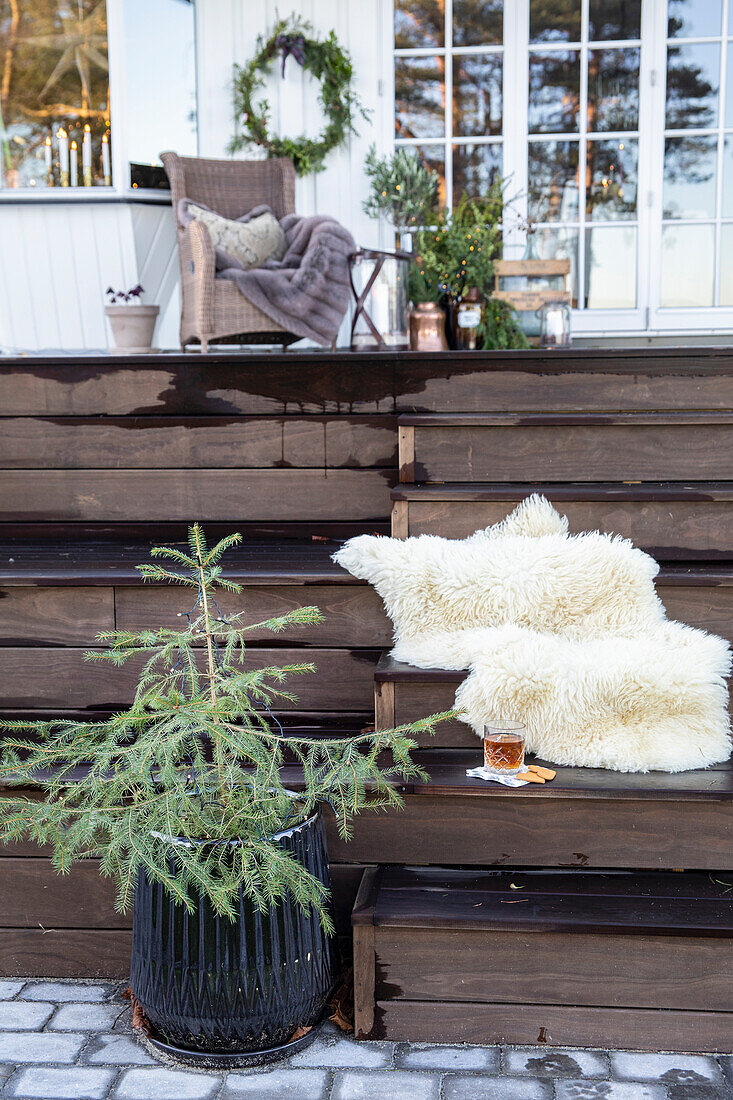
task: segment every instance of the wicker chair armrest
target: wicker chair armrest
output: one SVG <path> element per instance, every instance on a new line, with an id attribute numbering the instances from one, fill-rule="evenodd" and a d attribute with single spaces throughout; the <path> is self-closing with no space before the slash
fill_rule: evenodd
<path id="1" fill-rule="evenodd" d="M 215 252 L 208 229 L 201 221 L 192 220 L 184 230 L 180 242 L 183 266 L 184 293 L 188 292 L 192 293 L 197 327 L 200 333 L 212 332 L 213 326 L 213 309 L 215 290 Z"/>

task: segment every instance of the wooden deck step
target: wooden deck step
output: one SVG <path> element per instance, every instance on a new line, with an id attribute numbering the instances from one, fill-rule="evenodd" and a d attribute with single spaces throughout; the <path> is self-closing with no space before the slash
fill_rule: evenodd
<path id="1" fill-rule="evenodd" d="M 530 482 L 538 478 L 548 482 L 679 481 L 733 478 L 733 413 L 716 411 L 668 412 L 571 412 L 466 414 L 438 414 L 400 417 L 398 421 L 400 482 Z"/>
<path id="2" fill-rule="evenodd" d="M 475 737 L 472 748 L 418 750 L 416 757 L 430 776 L 429 782 L 403 785 L 404 810 L 399 814 L 363 815 L 355 822 L 353 839 L 347 844 L 340 839 L 334 822 L 328 822 L 330 859 L 345 862 L 499 867 L 684 869 L 733 872 L 733 764 L 729 762 L 707 769 L 671 775 L 666 773 L 628 774 L 585 768 L 560 768 L 554 782 L 511 789 L 468 777 L 465 771 L 481 763 L 480 743 Z"/>
<path id="3" fill-rule="evenodd" d="M 480 1042 L 720 1051 L 733 1050 L 733 901 L 725 885 L 706 875 L 668 872 L 664 874 L 506 871 L 492 873 L 440 868 L 380 867 L 365 874 L 353 912 L 357 1036 L 394 1040 Z"/>
<path id="4" fill-rule="evenodd" d="M 426 485 L 402 484 L 392 491 L 392 533 L 396 538 L 425 533 L 463 539 L 480 528 L 499 521 L 520 502 L 533 493 L 542 493 L 568 518 L 571 532 L 593 530 L 622 535 L 662 559 L 733 559 L 733 483 L 709 481 L 693 483 L 650 482 L 622 484 L 617 482 L 560 484 L 546 482 L 536 483 L 478 484 L 451 483 Z"/>

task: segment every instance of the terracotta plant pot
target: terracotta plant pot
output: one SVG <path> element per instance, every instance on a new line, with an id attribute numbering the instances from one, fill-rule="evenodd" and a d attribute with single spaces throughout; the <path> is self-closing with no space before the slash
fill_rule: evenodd
<path id="1" fill-rule="evenodd" d="M 150 351 L 159 310 L 157 305 L 106 305 L 105 311 L 110 323 L 116 347 L 109 350 L 119 353 L 137 353 Z"/>

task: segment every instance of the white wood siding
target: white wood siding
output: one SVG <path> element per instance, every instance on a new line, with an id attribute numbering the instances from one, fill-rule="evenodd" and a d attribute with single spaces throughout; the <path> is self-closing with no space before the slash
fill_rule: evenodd
<path id="1" fill-rule="evenodd" d="M 223 157 L 233 132 L 232 107 L 232 75 L 234 62 L 245 63 L 255 51 L 257 36 L 270 32 L 278 16 L 294 12 L 311 23 L 318 35 L 334 30 L 341 44 L 351 55 L 354 66 L 356 91 L 370 114 L 369 120 L 357 118 L 357 133 L 344 148 L 330 153 L 323 172 L 297 180 L 296 209 L 300 214 L 329 213 L 350 229 L 358 244 L 375 247 L 381 243 L 392 248 L 395 240 L 362 212 L 361 204 L 368 190 L 362 167 L 369 144 L 374 141 L 380 150 L 390 148 L 392 136 L 391 40 L 384 35 L 392 0 L 298 0 L 285 5 L 277 0 L 197 0 L 197 45 L 199 88 L 199 143 L 201 156 Z M 317 102 L 318 84 L 289 57 L 284 80 L 279 63 L 273 65 L 263 93 L 270 104 L 271 129 L 280 135 L 317 137 L 323 122 Z"/>
<path id="2" fill-rule="evenodd" d="M 4 350 L 106 349 L 109 341 L 104 310 L 106 286 L 127 289 L 139 282 L 146 288 L 145 301 L 161 306 L 155 337 L 156 347 L 178 347 L 178 267 L 172 211 L 168 206 L 127 203 L 93 203 L 63 204 L 50 202 L 33 204 L 0 203 L 0 348 Z"/>

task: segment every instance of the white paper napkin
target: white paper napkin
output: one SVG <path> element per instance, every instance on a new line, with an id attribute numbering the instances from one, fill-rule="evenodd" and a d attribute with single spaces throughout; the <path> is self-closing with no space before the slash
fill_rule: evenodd
<path id="1" fill-rule="evenodd" d="M 486 765 L 466 770 L 466 776 L 481 779 L 487 781 L 494 782 L 511 787 L 520 787 L 527 784 L 528 780 L 521 780 L 512 775 L 505 774 L 489 769 Z"/>

